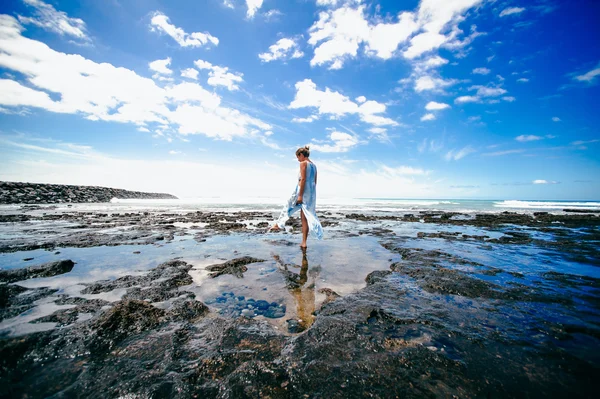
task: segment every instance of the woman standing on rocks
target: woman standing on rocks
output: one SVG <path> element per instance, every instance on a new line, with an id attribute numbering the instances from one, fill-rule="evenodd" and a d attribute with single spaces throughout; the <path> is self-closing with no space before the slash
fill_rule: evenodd
<path id="1" fill-rule="evenodd" d="M 300 170 L 297 185 L 294 192 L 283 208 L 277 221 L 270 229 L 276 231 L 284 227 L 286 220 L 299 210 L 301 214 L 302 230 L 302 242 L 300 247 L 304 249 L 307 247 L 307 238 L 309 233 L 318 239 L 322 239 L 322 227 L 315 212 L 316 201 L 317 167 L 309 158 L 310 153 L 309 146 L 305 146 L 297 149 L 296 154 L 297 159 L 300 164 Z"/>

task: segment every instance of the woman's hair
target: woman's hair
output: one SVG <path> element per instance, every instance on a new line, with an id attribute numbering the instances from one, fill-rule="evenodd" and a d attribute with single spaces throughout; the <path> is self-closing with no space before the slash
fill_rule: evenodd
<path id="1" fill-rule="evenodd" d="M 302 154 L 306 157 L 309 157 L 310 153 L 310 150 L 308 144 L 307 146 L 301 147 L 296 150 L 296 156 Z"/>

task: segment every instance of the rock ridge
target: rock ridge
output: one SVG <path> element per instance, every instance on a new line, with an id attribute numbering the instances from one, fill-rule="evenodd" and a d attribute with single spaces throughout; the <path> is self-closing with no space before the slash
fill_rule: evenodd
<path id="1" fill-rule="evenodd" d="M 104 187 L 51 184 L 20 182 L 14 182 L 0 181 L 0 204 L 31 204 L 54 203 L 99 203 L 110 202 L 112 198 L 127 199 L 177 199 L 177 197 L 166 193 L 151 193 Z"/>

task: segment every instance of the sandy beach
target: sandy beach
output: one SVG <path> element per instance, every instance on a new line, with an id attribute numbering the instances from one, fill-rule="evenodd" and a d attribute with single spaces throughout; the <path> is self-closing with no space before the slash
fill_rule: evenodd
<path id="1" fill-rule="evenodd" d="M 599 216 L 592 212 L 529 212 L 463 213 L 425 210 L 414 212 L 366 212 L 324 211 L 318 213 L 327 234 L 323 241 L 310 241 L 307 252 L 300 251 L 299 219 L 290 219 L 285 232 L 265 232 L 275 214 L 268 210 L 189 211 L 185 209 L 106 207 L 102 204 L 72 205 L 5 205 L 0 216 L 1 337 L 1 397 L 266 397 L 565 397 L 591 397 L 600 361 L 597 352 L 600 336 L 598 302 L 600 285 Z"/>

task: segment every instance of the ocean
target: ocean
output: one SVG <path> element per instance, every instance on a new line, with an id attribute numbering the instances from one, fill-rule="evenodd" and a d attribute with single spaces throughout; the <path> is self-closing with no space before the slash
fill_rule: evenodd
<path id="1" fill-rule="evenodd" d="M 404 213 L 426 211 L 435 211 L 469 213 L 498 213 L 507 211 L 520 213 L 547 212 L 559 214 L 565 213 L 565 209 L 573 210 L 600 211 L 600 201 L 567 201 L 545 200 L 489 200 L 467 199 L 406 199 L 384 198 L 318 198 L 317 203 L 317 211 L 342 212 L 395 212 Z M 131 210 L 148 208 L 161 209 L 170 209 L 180 211 L 195 211 L 199 210 L 212 211 L 278 211 L 285 202 L 285 198 L 263 197 L 241 198 L 222 198 L 184 198 L 176 200 L 161 200 L 115 199 L 109 204 L 100 205 L 112 210 Z M 77 207 L 84 207 L 96 208 L 99 204 L 78 204 Z"/>

